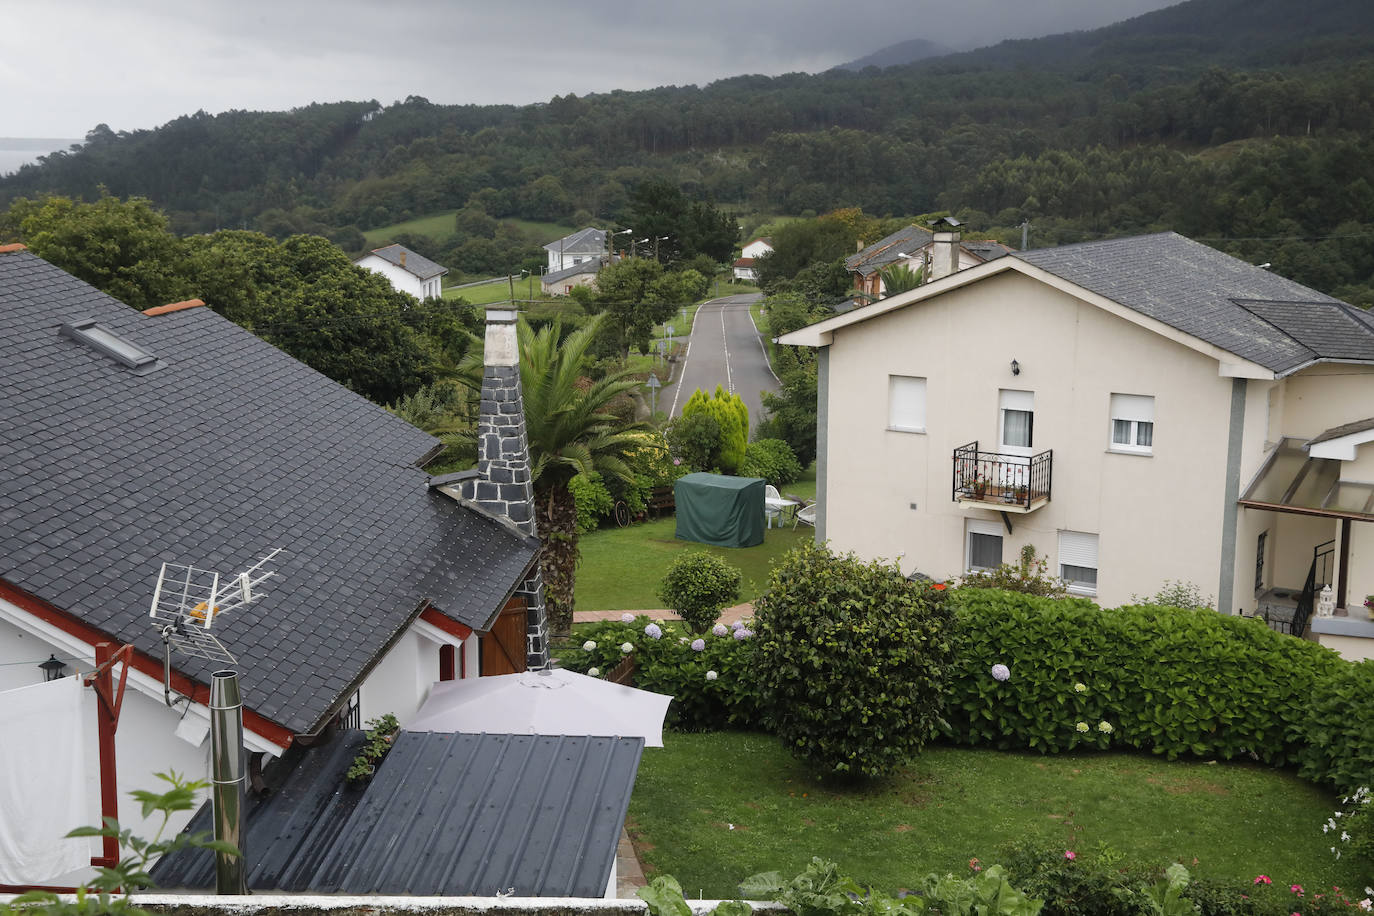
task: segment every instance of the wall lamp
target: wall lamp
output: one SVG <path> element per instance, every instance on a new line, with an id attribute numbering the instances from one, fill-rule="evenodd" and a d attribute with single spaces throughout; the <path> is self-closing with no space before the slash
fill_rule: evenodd
<path id="1" fill-rule="evenodd" d="M 43 671 L 45 683 L 63 678 L 66 665 L 55 658 L 55 655 L 50 653 L 50 658 L 37 666 Z"/>
<path id="2" fill-rule="evenodd" d="M 1011 362 L 1010 366 L 1013 376 L 1018 376 L 1020 372 L 1020 367 L 1019 363 L 1015 358 Z"/>

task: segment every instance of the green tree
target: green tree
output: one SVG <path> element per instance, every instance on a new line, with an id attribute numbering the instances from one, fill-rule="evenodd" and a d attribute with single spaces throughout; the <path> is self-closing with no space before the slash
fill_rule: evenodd
<path id="1" fill-rule="evenodd" d="M 897 263 L 889 266 L 879 271 L 884 291 L 883 298 L 892 296 L 912 290 L 921 285 L 924 279 L 925 265 L 923 264 L 913 269 L 904 264 Z"/>
<path id="2" fill-rule="evenodd" d="M 702 466 L 702 471 L 717 468 L 727 474 L 735 473 L 744 460 L 749 428 L 748 407 L 738 395 L 726 392 L 723 387 L 718 385 L 713 396 L 700 389 L 696 390 L 684 405 L 679 423 L 680 429 L 670 436 L 670 443 L 676 438 L 685 453 L 681 457 L 713 462 Z M 707 448 L 703 437 L 711 427 L 686 423 L 699 415 L 710 417 L 719 431 L 718 444 L 713 448 Z"/>
<path id="3" fill-rule="evenodd" d="M 611 408 L 639 385 L 621 371 L 591 382 L 584 376 L 590 359 L 589 348 L 604 317 L 598 315 L 581 328 L 564 337 L 558 321 L 535 331 L 523 320 L 519 323 L 520 372 L 536 509 L 536 523 L 541 544 L 540 565 L 543 575 L 549 625 L 555 636 L 570 633 L 575 599 L 576 569 L 580 555 L 576 500 L 569 484 L 574 476 L 598 474 L 606 481 L 632 482 L 633 473 L 624 458 L 642 443 L 634 434 L 646 427 L 641 423 L 624 421 Z M 481 358 L 475 353 L 464 361 L 463 378 L 470 384 L 481 377 Z"/>

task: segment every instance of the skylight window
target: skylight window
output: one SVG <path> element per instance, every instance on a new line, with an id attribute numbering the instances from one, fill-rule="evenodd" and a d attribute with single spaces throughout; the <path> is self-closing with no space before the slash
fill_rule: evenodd
<path id="1" fill-rule="evenodd" d="M 63 323 L 61 330 L 62 335 L 77 341 L 133 370 L 138 374 L 144 374 L 158 368 L 157 358 L 136 345 L 97 323 L 93 318 Z"/>

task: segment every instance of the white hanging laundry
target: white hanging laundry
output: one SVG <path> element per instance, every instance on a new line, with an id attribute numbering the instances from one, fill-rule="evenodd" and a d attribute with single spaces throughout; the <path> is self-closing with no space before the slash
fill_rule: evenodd
<path id="1" fill-rule="evenodd" d="M 74 827 L 96 823 L 99 815 L 88 806 L 83 729 L 83 689 L 78 675 L 26 687 L 0 692 L 0 884 L 44 884 L 59 876 L 90 865 L 90 841 L 84 838 L 68 839 L 63 836 Z"/>

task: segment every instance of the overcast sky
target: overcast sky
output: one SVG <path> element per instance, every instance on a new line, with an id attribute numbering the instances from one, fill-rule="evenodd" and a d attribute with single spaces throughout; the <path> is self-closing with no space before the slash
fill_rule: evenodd
<path id="1" fill-rule="evenodd" d="M 100 122 L 117 131 L 153 127 L 200 108 L 213 113 L 231 109 L 280 110 L 317 101 L 376 99 L 384 105 L 417 94 L 437 103 L 531 103 L 560 95 L 711 81 L 744 73 L 818 72 L 910 38 L 925 38 L 958 48 L 1100 26 L 1170 5 L 1176 0 L 647 0 L 636 3 L 578 0 L 274 0 L 0 0 L 0 136 L 79 138 Z"/>

